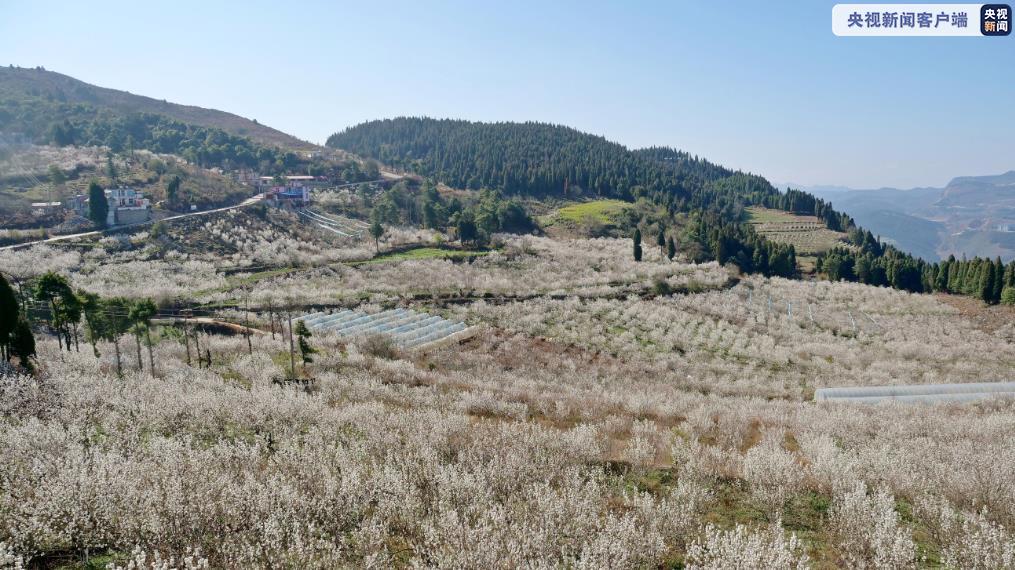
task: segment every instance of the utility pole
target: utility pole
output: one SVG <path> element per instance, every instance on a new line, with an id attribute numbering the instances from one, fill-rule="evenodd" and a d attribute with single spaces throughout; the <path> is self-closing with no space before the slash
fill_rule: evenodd
<path id="1" fill-rule="evenodd" d="M 185 345 L 186 349 L 187 365 L 191 367 L 191 353 L 189 344 L 190 328 L 189 323 L 189 319 L 192 313 L 190 309 L 185 309 L 182 313 L 184 319 L 183 333 L 184 331 Z"/>
<path id="2" fill-rule="evenodd" d="M 269 316 L 269 320 L 272 337 L 272 340 L 275 340 L 276 336 L 275 335 L 276 330 L 275 329 L 275 314 L 273 304 L 273 300 L 269 298 L 268 302 Z"/>
<path id="3" fill-rule="evenodd" d="M 245 297 L 245 318 L 244 327 L 245 325 L 244 335 L 246 338 L 248 346 L 248 354 L 252 354 L 252 349 L 250 329 L 249 322 L 249 292 Z"/>
<path id="4" fill-rule="evenodd" d="M 202 357 L 200 348 L 199 337 L 199 331 L 195 326 L 194 333 L 195 345 L 199 368 L 203 367 L 202 366 Z"/>

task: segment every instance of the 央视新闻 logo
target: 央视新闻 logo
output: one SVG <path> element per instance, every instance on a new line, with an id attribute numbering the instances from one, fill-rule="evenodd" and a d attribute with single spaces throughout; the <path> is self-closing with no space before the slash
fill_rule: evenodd
<path id="1" fill-rule="evenodd" d="M 1011 23 L 1012 11 L 1010 6 L 1005 4 L 986 4 L 981 7 L 981 34 L 988 36 L 1006 36 L 1010 34 L 1011 30 Z"/>

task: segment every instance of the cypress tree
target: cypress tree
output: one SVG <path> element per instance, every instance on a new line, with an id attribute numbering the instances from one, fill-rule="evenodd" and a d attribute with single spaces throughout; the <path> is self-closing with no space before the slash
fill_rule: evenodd
<path id="1" fill-rule="evenodd" d="M 946 284 L 946 289 L 950 294 L 957 291 L 959 279 L 959 263 L 957 262 L 950 263 Z"/>
<path id="2" fill-rule="evenodd" d="M 994 278 L 993 289 L 991 295 L 991 304 L 998 304 L 1000 301 L 1001 295 L 1004 285 L 1004 266 L 999 256 L 998 256 L 993 265 L 993 273 Z"/>
<path id="3" fill-rule="evenodd" d="M 676 246 L 674 241 L 671 236 L 667 241 L 667 257 L 671 262 L 675 256 L 676 252 Z"/>
<path id="4" fill-rule="evenodd" d="M 309 363 L 313 363 L 312 355 L 318 351 L 309 344 L 309 339 L 312 335 L 311 331 L 308 329 L 303 320 L 298 320 L 294 332 L 297 337 L 302 361 L 304 366 Z"/>
<path id="5" fill-rule="evenodd" d="M 9 360 L 10 354 L 10 346 L 20 313 L 19 305 L 14 291 L 4 275 L 0 272 L 0 355 L 5 361 Z"/>
<path id="6" fill-rule="evenodd" d="M 947 291 L 948 287 L 947 286 L 951 263 L 954 262 L 954 258 L 950 256 L 948 260 L 942 262 L 937 272 L 934 287 L 935 291 Z"/>
<path id="7" fill-rule="evenodd" d="M 979 284 L 979 295 L 982 300 L 991 305 L 993 301 L 993 292 L 995 280 L 994 269 L 994 264 L 988 261 L 981 264 Z"/>
<path id="8" fill-rule="evenodd" d="M 97 182 L 93 181 L 89 185 L 88 191 L 89 195 L 89 210 L 88 217 L 95 225 L 103 228 L 106 227 L 109 205 L 102 187 Z"/>
<path id="9" fill-rule="evenodd" d="M 640 229 L 636 228 L 633 235 L 633 254 L 635 262 L 640 262 L 642 259 L 642 247 L 641 243 L 642 241 Z"/>

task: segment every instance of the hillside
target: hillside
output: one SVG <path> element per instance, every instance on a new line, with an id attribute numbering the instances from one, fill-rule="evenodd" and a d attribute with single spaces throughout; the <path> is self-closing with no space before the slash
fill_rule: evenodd
<path id="1" fill-rule="evenodd" d="M 36 98 L 72 105 L 83 105 L 100 109 L 107 109 L 121 115 L 140 113 L 158 114 L 184 123 L 222 130 L 230 134 L 249 138 L 263 145 L 276 146 L 289 149 L 311 149 L 317 146 L 254 121 L 226 112 L 194 106 L 182 105 L 118 90 L 95 86 L 63 74 L 36 68 L 0 67 L 0 101 L 29 103 Z M 0 112 L 0 132 L 10 119 Z"/>
<path id="2" fill-rule="evenodd" d="M 688 200 L 708 183 L 733 176 L 733 171 L 673 149 L 630 150 L 618 143 L 565 126 L 534 122 L 518 123 L 483 123 L 460 120 L 400 117 L 360 124 L 328 137 L 327 145 L 436 178 L 452 187 L 473 189 L 490 188 L 513 194 L 574 198 L 584 196 L 611 197 L 625 200 L 663 191 L 676 199 Z M 770 194 L 776 191 L 759 177 L 743 190 Z"/>

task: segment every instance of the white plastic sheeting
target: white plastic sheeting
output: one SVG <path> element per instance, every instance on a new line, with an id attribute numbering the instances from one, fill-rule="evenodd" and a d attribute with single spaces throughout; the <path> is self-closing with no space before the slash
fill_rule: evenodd
<path id="1" fill-rule="evenodd" d="M 876 403 L 886 401 L 913 402 L 963 402 L 980 400 L 990 398 L 1015 398 L 1015 382 L 985 382 L 977 383 L 910 385 L 830 388 L 819 389 L 815 391 L 814 401 L 842 401 L 864 403 Z"/>
<path id="2" fill-rule="evenodd" d="M 399 346 L 406 349 L 420 348 L 461 334 L 469 328 L 464 323 L 449 320 L 422 312 L 399 308 L 371 314 L 359 311 L 345 309 L 334 313 L 319 312 L 299 317 L 311 330 L 331 331 L 343 337 L 367 336 L 377 334 L 388 336 Z"/>

